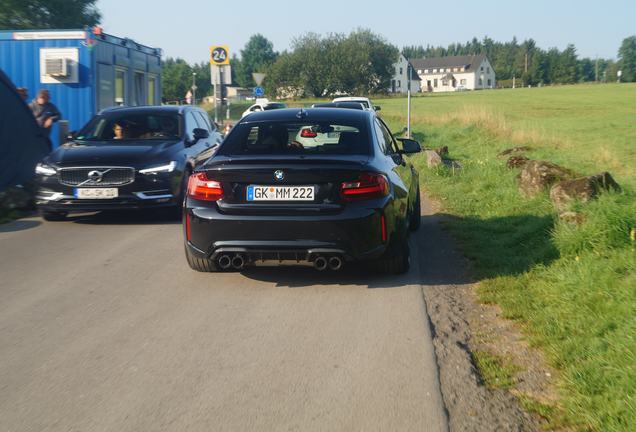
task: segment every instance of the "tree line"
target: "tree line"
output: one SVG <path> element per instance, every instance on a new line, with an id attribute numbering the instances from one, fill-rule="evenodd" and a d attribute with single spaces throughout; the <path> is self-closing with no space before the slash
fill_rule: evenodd
<path id="1" fill-rule="evenodd" d="M 288 97 L 321 97 L 340 93 L 357 94 L 383 93 L 388 89 L 394 72 L 393 65 L 398 58 L 399 50 L 380 36 L 366 29 L 359 29 L 347 34 L 335 34 L 321 35 L 309 33 L 296 38 L 292 41 L 291 48 L 281 53 L 274 51 L 272 42 L 260 34 L 253 35 L 240 52 L 240 57 L 234 55 L 231 61 L 233 84 L 250 89 L 256 85 L 252 78 L 252 72 L 263 72 L 267 74 L 264 84 L 267 94 Z M 519 43 L 515 37 L 509 42 L 498 42 L 486 37 L 482 40 L 475 38 L 465 43 L 454 43 L 447 46 L 405 46 L 401 52 L 409 59 L 486 53 L 496 73 L 498 82 L 508 86 L 514 77 L 519 85 L 573 84 L 580 82 L 613 82 L 618 79 L 617 72 L 622 69 L 621 82 L 636 82 L 636 35 L 624 39 L 618 51 L 618 60 L 579 58 L 575 46 L 571 44 L 562 50 L 556 48 L 544 49 L 538 47 L 532 38 Z M 164 63 L 163 76 L 165 99 L 182 99 L 192 83 L 192 72 L 196 72 L 197 94 L 210 94 L 209 65 L 205 62 L 189 66 L 184 60 L 168 58 Z"/>
<path id="2" fill-rule="evenodd" d="M 575 46 L 571 43 L 563 50 L 552 48 L 546 50 L 538 47 L 532 38 L 519 43 L 515 37 L 509 42 L 498 42 L 486 36 L 482 41 L 475 38 L 465 43 L 452 43 L 446 47 L 438 46 L 408 46 L 403 48 L 404 55 L 408 58 L 440 57 L 461 55 L 486 54 L 496 73 L 497 81 L 501 82 L 515 78 L 522 81 L 526 85 L 551 84 L 571 84 L 581 82 L 612 82 L 618 80 L 617 71 L 622 70 L 621 81 L 636 82 L 636 35 L 624 39 L 618 51 L 618 61 L 600 58 L 596 59 L 578 57 Z"/>

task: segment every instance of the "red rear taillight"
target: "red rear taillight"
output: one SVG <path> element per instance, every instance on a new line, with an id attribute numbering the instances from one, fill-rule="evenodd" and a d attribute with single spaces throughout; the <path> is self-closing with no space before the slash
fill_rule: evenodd
<path id="1" fill-rule="evenodd" d="M 216 201 L 223 198 L 223 190 L 220 182 L 208 179 L 205 172 L 191 174 L 189 180 L 187 194 L 189 198 L 207 201 Z"/>
<path id="2" fill-rule="evenodd" d="M 345 200 L 350 201 L 371 199 L 378 198 L 388 195 L 389 191 L 389 186 L 388 181 L 384 175 L 376 173 L 364 173 L 359 176 L 358 180 L 351 182 L 346 182 L 342 183 L 340 190 L 341 197 Z"/>
<path id="3" fill-rule="evenodd" d="M 301 130 L 301 137 L 306 138 L 313 138 L 317 137 L 317 133 L 312 131 L 308 128 Z"/>

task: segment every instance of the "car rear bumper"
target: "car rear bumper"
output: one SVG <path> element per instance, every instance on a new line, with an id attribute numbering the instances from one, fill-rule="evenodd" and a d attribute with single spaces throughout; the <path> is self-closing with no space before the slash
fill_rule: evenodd
<path id="1" fill-rule="evenodd" d="M 184 217 L 190 219 L 185 221 L 186 245 L 191 254 L 199 258 L 215 259 L 222 253 L 239 253 L 245 255 L 249 262 L 270 261 L 310 261 L 318 255 L 338 255 L 347 261 L 373 259 L 382 255 L 386 249 L 386 242 L 382 240 L 381 210 L 364 208 L 350 209 L 339 214 L 303 216 L 264 216 L 228 215 L 220 213 L 216 208 L 186 208 Z"/>

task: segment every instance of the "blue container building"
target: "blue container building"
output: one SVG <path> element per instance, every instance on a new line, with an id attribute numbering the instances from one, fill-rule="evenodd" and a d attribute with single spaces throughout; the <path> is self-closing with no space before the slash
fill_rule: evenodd
<path id="1" fill-rule="evenodd" d="M 126 38 L 121 38 L 104 33 L 98 26 L 92 29 L 74 30 L 9 31 L 0 31 L 0 67 L 16 86 L 28 88 L 29 101 L 36 96 L 38 89 L 49 89 L 52 101 L 61 112 L 63 120 L 68 121 L 68 131 L 78 130 L 95 114 L 104 108 L 119 105 L 135 106 L 144 105 L 157 105 L 161 103 L 161 50 L 142 45 Z M 60 126 L 56 124 L 51 133 L 54 148 L 60 145 Z"/>

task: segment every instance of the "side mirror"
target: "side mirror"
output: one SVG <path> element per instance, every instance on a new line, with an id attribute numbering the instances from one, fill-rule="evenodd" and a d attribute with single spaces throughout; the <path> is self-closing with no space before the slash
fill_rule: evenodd
<path id="1" fill-rule="evenodd" d="M 72 141 L 76 139 L 77 135 L 77 131 L 70 131 L 66 136 L 66 141 Z"/>
<path id="2" fill-rule="evenodd" d="M 421 152 L 421 146 L 419 142 L 415 140 L 407 138 L 397 138 L 398 140 L 402 142 L 402 149 L 399 153 L 406 154 L 412 154 Z"/>
<path id="3" fill-rule="evenodd" d="M 381 107 L 379 106 L 375 106 L 373 107 L 375 111 L 380 111 L 381 109 Z"/>
<path id="4" fill-rule="evenodd" d="M 206 129 L 200 128 L 196 128 L 194 129 L 193 130 L 193 135 L 194 141 L 197 141 L 201 139 L 205 139 L 209 137 L 209 131 Z"/>

